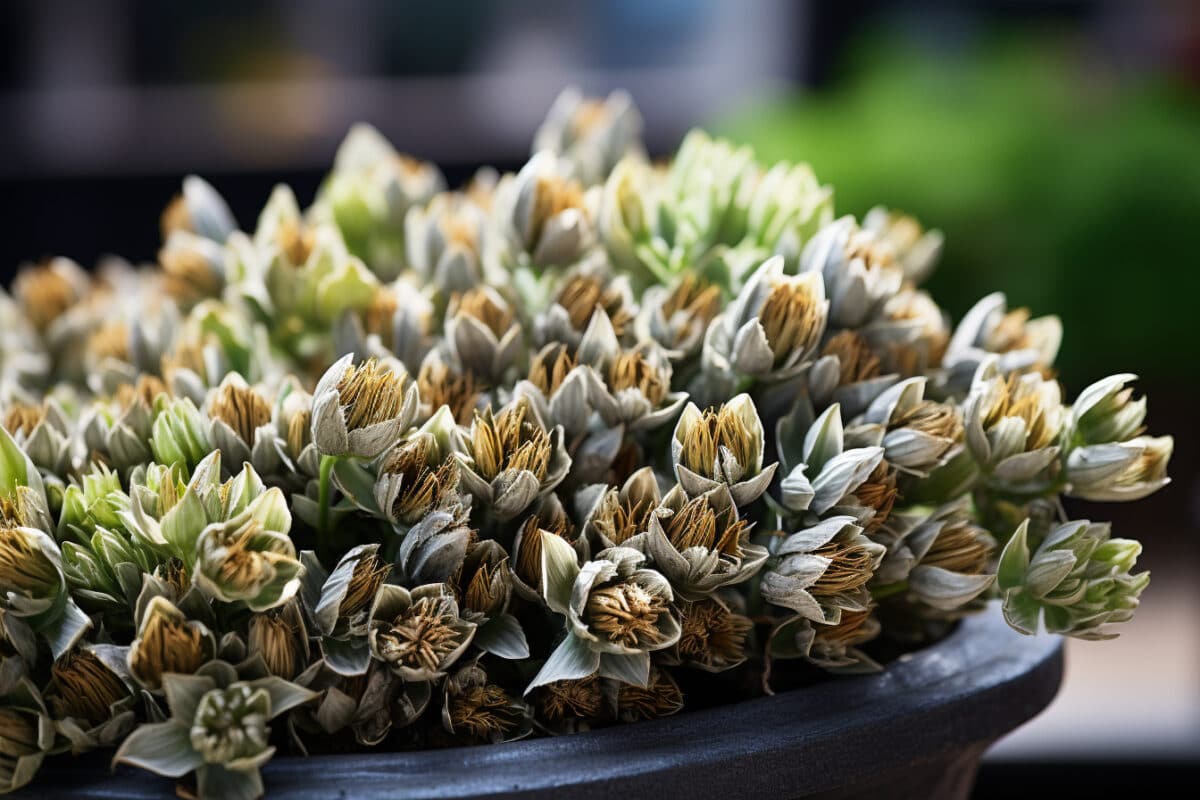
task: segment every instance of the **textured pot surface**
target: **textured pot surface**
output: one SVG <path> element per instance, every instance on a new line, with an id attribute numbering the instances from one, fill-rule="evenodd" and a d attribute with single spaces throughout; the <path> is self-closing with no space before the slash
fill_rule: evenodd
<path id="1" fill-rule="evenodd" d="M 566 796 L 574 798 L 652 797 L 656 800 L 751 797 L 790 798 L 966 798 L 980 758 L 990 743 L 1039 713 L 1053 699 L 1062 678 L 1062 647 L 1057 636 L 1023 637 L 1008 628 L 995 605 L 987 613 L 965 620 L 947 640 L 894 662 L 880 675 L 830 679 L 827 683 L 742 703 L 565 737 L 535 739 L 502 745 L 417 752 L 274 759 L 263 771 L 268 797 L 319 798 L 544 798 Z M 58 759 L 48 764 L 22 797 L 145 798 L 169 796 L 173 782 L 123 766 L 111 775 L 103 761 Z"/>

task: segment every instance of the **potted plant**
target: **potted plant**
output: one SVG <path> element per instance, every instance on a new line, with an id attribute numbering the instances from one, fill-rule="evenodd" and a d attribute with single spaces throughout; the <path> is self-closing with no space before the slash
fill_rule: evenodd
<path id="1" fill-rule="evenodd" d="M 62 765 L 34 785 L 79 796 L 152 796 L 170 789 L 134 767 L 175 779 L 200 797 L 325 796 L 334 786 L 373 796 L 545 796 L 564 789 L 703 796 L 783 786 L 795 796 L 964 796 L 983 748 L 1049 703 L 1062 673 L 1058 638 L 1037 631 L 1099 639 L 1130 618 L 1149 577 L 1133 570 L 1141 546 L 1099 523 L 1066 520 L 1058 497 L 1133 500 L 1164 486 L 1172 439 L 1142 435 L 1145 406 L 1123 373 L 1093 384 L 1066 404 L 1052 372 L 1061 326 L 987 296 L 954 327 L 920 285 L 938 260 L 942 235 L 880 208 L 859 220 L 833 217 L 832 195 L 803 164 L 759 165 L 750 151 L 693 131 L 667 167 L 650 166 L 639 143 L 640 116 L 623 93 L 597 102 L 568 91 L 556 102 L 518 174 L 482 173 L 450 193 L 436 168 L 399 154 L 371 127 L 352 129 L 314 203 L 303 213 L 289 188 L 278 187 L 247 234 L 211 185 L 191 176 L 161 217 L 165 243 L 153 268 L 108 261 L 92 276 L 64 258 L 25 268 L 0 301 L 0 790 L 26 786 L 51 755 Z"/>

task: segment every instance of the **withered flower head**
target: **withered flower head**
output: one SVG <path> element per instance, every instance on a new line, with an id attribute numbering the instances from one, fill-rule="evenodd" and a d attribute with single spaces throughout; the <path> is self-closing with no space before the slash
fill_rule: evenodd
<path id="1" fill-rule="evenodd" d="M 648 685 L 644 687 L 622 683 L 617 690 L 617 714 L 623 721 L 630 722 L 666 717 L 676 713 L 682 709 L 684 702 L 683 694 L 678 685 L 664 669 L 652 668 Z"/>
<path id="2" fill-rule="evenodd" d="M 358 430 L 393 419 L 399 415 L 404 403 L 404 392 L 407 376 L 394 372 L 372 358 L 357 367 L 347 366 L 336 386 L 340 403 L 344 410 L 348 430 Z"/>
<path id="3" fill-rule="evenodd" d="M 455 372 L 443 361 L 429 361 L 422 366 L 418 374 L 418 386 L 421 399 L 432 412 L 444 406 L 448 407 L 456 422 L 463 425 L 469 424 L 479 403 L 483 387 L 471 372 Z"/>
<path id="4" fill-rule="evenodd" d="M 337 361 L 322 376 L 313 394 L 312 405 L 312 440 L 321 455 L 353 455 L 360 458 L 374 458 L 393 445 L 416 417 L 419 403 L 418 387 L 410 383 L 402 365 L 391 359 L 384 361 L 371 357 L 357 367 L 353 365 L 353 356 L 347 355 Z"/>
<path id="5" fill-rule="evenodd" d="M 385 585 L 376 600 L 372 613 L 369 641 L 373 656 L 384 662 L 403 679 L 409 681 L 432 680 L 441 676 L 466 649 L 474 635 L 476 624 L 462 619 L 452 592 L 443 584 L 430 584 L 411 591 L 392 585 Z"/>
<path id="6" fill-rule="evenodd" d="M 776 284 L 759 310 L 758 317 L 773 355 L 775 368 L 784 366 L 795 353 L 809 351 L 817 342 L 824 328 L 824 299 L 808 281 L 783 280 Z"/>
<path id="7" fill-rule="evenodd" d="M 633 314 L 625 305 L 624 299 L 620 291 L 614 287 L 607 287 L 598 277 L 579 274 L 571 277 L 558 292 L 556 302 L 567 311 L 572 327 L 581 331 L 586 329 L 596 309 L 602 309 L 607 313 L 615 333 L 618 337 L 623 336 L 626 328 L 633 319 Z"/>
<path id="8" fill-rule="evenodd" d="M 14 401 L 5 408 L 3 420 L 3 427 L 14 436 L 18 434 L 30 435 L 37 426 L 46 416 L 46 404 L 31 404 Z"/>
<path id="9" fill-rule="evenodd" d="M 681 463 L 693 472 L 706 477 L 717 477 L 713 472 L 722 448 L 727 449 L 737 463 L 744 465 L 753 463 L 758 456 L 757 451 L 759 444 L 751 430 L 747 427 L 743 417 L 727 404 L 718 409 L 710 408 L 704 411 L 698 423 L 689 427 L 682 442 Z"/>
<path id="10" fill-rule="evenodd" d="M 215 655 L 215 642 L 211 633 L 199 622 L 191 621 L 177 608 L 163 597 L 154 597 L 144 613 L 137 637 L 128 653 L 128 665 L 131 674 L 146 688 L 156 690 L 162 685 L 162 676 L 166 673 L 192 674 Z"/>
<path id="11" fill-rule="evenodd" d="M 534 189 L 534 205 L 530 219 L 529 242 L 536 243 L 540 241 L 547 222 L 564 211 L 571 209 L 583 209 L 583 188 L 577 181 L 565 178 L 553 172 L 549 172 L 538 176 Z"/>
<path id="12" fill-rule="evenodd" d="M 407 524 L 413 524 L 431 510 L 442 507 L 447 503 L 456 499 L 459 481 L 458 462 L 450 457 L 439 465 L 430 465 L 430 457 L 433 446 L 432 436 L 419 435 L 395 448 L 383 466 L 382 472 L 398 479 L 398 488 L 391 502 L 391 513 L 393 518 Z"/>
<path id="13" fill-rule="evenodd" d="M 263 396 L 249 386 L 232 381 L 224 381 L 210 401 L 208 412 L 210 417 L 220 420 L 229 426 L 245 443 L 254 443 L 256 429 L 270 422 L 272 413 L 271 405 Z"/>
<path id="14" fill-rule="evenodd" d="M 963 436 L 963 424 L 958 411 L 951 405 L 928 400 L 922 400 L 907 410 L 896 415 L 890 420 L 889 429 L 908 428 L 953 442 L 961 441 Z"/>
<path id="15" fill-rule="evenodd" d="M 661 403 L 670 389 L 669 382 L 662 370 L 658 369 L 648 361 L 641 350 L 628 350 L 619 354 L 612 362 L 608 370 L 607 381 L 608 390 L 615 393 L 628 388 L 636 388 L 654 407 Z"/>
<path id="16" fill-rule="evenodd" d="M 338 607 L 338 615 L 344 617 L 352 617 L 368 610 L 383 583 L 390 573 L 393 565 L 383 561 L 376 553 L 372 552 L 362 556 L 356 561 L 348 588 Z"/>
<path id="17" fill-rule="evenodd" d="M 502 547 L 493 540 L 473 542 L 452 584 L 462 609 L 466 613 L 482 615 L 489 618 L 503 612 L 507 606 L 512 587 L 512 580 L 507 557 Z"/>
<path id="18" fill-rule="evenodd" d="M 712 598 L 706 598 L 683 606 L 681 610 L 681 634 L 678 645 L 678 654 L 683 661 L 710 671 L 721 671 L 741 664 L 747 657 L 746 651 L 747 637 L 753 627 L 752 621 L 747 617 L 732 612 L 724 603 Z"/>
<path id="19" fill-rule="evenodd" d="M 61 269 L 59 260 L 51 260 L 38 265 L 25 267 L 18 274 L 13 284 L 13 293 L 32 323 L 40 330 L 44 330 L 55 320 L 74 305 L 80 298 L 80 286 L 71 279 L 66 269 Z"/>
<path id="20" fill-rule="evenodd" d="M 838 385 L 844 386 L 868 380 L 879 376 L 881 372 L 881 363 L 879 357 L 875 355 L 865 338 L 853 330 L 846 329 L 828 339 L 822 351 L 822 356 L 837 355 L 840 371 Z"/>
<path id="21" fill-rule="evenodd" d="M 469 740 L 483 742 L 494 742 L 501 741 L 516 730 L 522 721 L 521 706 L 499 685 L 487 682 L 484 678 L 476 682 L 471 682 L 464 686 L 450 685 L 447 692 L 446 717 L 454 733 L 463 735 Z"/>
<path id="22" fill-rule="evenodd" d="M 55 717 L 59 719 L 70 717 L 86 720 L 92 727 L 109 720 L 111 705 L 130 695 L 130 691 L 117 675 L 90 650 L 79 648 L 59 659 L 52 664 L 50 681 L 45 694 L 47 702 Z"/>
<path id="23" fill-rule="evenodd" d="M 632 537 L 647 530 L 658 500 L 655 495 L 627 493 L 624 498 L 618 489 L 611 488 L 605 492 L 590 519 L 590 523 L 598 534 L 611 546 L 623 544 Z"/>
<path id="24" fill-rule="evenodd" d="M 0 595 L 18 594 L 28 598 L 41 598 L 52 594 L 60 589 L 62 576 L 58 568 L 38 544 L 37 532 L 27 528 L 17 527 L 7 527 L 7 522 L 5 527 L 0 527 Z"/>
<path id="25" fill-rule="evenodd" d="M 448 316 L 468 316 L 478 320 L 500 340 L 516 321 L 512 309 L 493 292 L 482 287 L 466 291 L 452 300 Z"/>
<path id="26" fill-rule="evenodd" d="M 667 297 L 662 307 L 663 314 L 668 320 L 676 314 L 681 313 L 700 321 L 706 326 L 720 310 L 721 304 L 720 288 L 688 271 Z"/>
<path id="27" fill-rule="evenodd" d="M 286 680 L 293 680 L 307 665 L 306 633 L 294 601 L 287 606 L 253 614 L 248 625 L 247 647 L 249 654 L 261 656 L 269 672 Z"/>
<path id="28" fill-rule="evenodd" d="M 560 722 L 574 720 L 595 720 L 599 718 L 604 704 L 602 684 L 599 678 L 594 676 L 576 680 L 560 680 L 539 687 L 535 696 L 538 710 L 543 718 L 551 722 Z"/>
<path id="29" fill-rule="evenodd" d="M 492 480 L 505 470 L 526 470 L 533 473 L 539 481 L 546 477 L 553 450 L 549 434 L 534 421 L 529 420 L 529 404 L 524 401 L 506 408 L 493 418 L 490 412 L 477 413 L 471 430 L 472 452 L 477 473 L 486 480 Z"/>
<path id="30" fill-rule="evenodd" d="M 519 579 L 527 586 L 537 590 L 542 584 L 542 537 L 539 531 L 546 531 L 569 541 L 574 537 L 574 529 L 565 512 L 548 519 L 541 519 L 535 515 L 530 517 L 525 521 L 519 534 L 520 546 L 515 549 L 514 571 Z"/>
<path id="31" fill-rule="evenodd" d="M 995 550 L 995 543 L 992 537 L 968 519 L 960 518 L 951 521 L 941 529 L 920 562 L 922 566 L 940 567 L 951 572 L 968 575 L 982 575 L 989 571 L 991 560 Z"/>
<path id="32" fill-rule="evenodd" d="M 865 481 L 853 493 L 861 504 L 873 510 L 874 514 L 865 525 L 867 532 L 874 532 L 886 523 L 899 496 L 897 485 L 897 471 L 882 459 Z"/>
<path id="33" fill-rule="evenodd" d="M 560 387 L 567 376 L 579 363 L 565 343 L 552 343 L 543 348 L 532 358 L 528 378 L 546 397 L 550 397 Z"/>
<path id="34" fill-rule="evenodd" d="M 1027 349 L 1037 349 L 1040 343 L 1032 336 L 1027 326 L 1031 316 L 1031 310 L 1023 307 L 1006 312 L 985 338 L 984 346 L 987 351 L 997 353 L 1004 353 Z"/>
<path id="35" fill-rule="evenodd" d="M 833 596 L 850 592 L 865 586 L 872 576 L 879 557 L 866 543 L 854 540 L 844 541 L 833 539 L 815 550 L 813 554 L 828 559 L 830 563 L 821 576 L 807 590 L 815 597 Z"/>
<path id="36" fill-rule="evenodd" d="M 669 598 L 648 591 L 645 587 L 633 582 L 624 582 L 594 590 L 589 595 L 585 609 L 585 616 L 591 629 L 605 636 L 610 642 L 632 649 L 652 647 L 662 641 L 663 634 L 659 619 L 670 612 Z"/>

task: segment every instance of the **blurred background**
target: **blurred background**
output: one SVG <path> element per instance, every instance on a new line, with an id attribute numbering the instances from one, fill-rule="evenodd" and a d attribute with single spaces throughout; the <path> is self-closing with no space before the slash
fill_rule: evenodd
<path id="1" fill-rule="evenodd" d="M 1200 772 L 1200 478 L 1195 437 L 1200 360 L 1200 4 L 1184 2 L 803 3 L 780 0 L 618 0 L 593 3 L 544 0 L 429 2 L 282 0 L 6 0 L 0 4 L 0 275 L 6 285 L 19 263 L 61 253 L 89 266 L 105 253 L 152 260 L 159 243 L 158 215 L 187 172 L 203 174 L 227 197 L 244 228 L 251 225 L 274 183 L 287 180 L 307 203 L 351 122 L 370 120 L 402 150 L 437 161 L 454 184 L 484 163 L 515 169 L 525 159 L 532 134 L 558 90 L 572 83 L 593 94 L 626 87 L 642 109 L 651 153 L 667 155 L 688 128 L 699 125 L 753 144 L 763 159 L 808 160 L 822 181 L 835 185 L 837 212 L 861 214 L 877 202 L 907 211 L 947 234 L 946 256 L 929 289 L 957 318 L 982 294 L 1004 288 L 1012 305 L 1061 314 L 1067 332 L 1058 364 L 1069 394 L 1109 372 L 1137 371 L 1151 400 L 1151 432 L 1175 434 L 1174 485 L 1133 507 L 1071 508 L 1072 515 L 1113 519 L 1117 531 L 1142 539 L 1154 578 L 1138 617 L 1115 643 L 1069 643 L 1066 687 L 1047 713 L 1000 744 L 987 760 L 977 797 L 1000 797 L 1030 786 L 1103 796 L 1193 778 Z"/>

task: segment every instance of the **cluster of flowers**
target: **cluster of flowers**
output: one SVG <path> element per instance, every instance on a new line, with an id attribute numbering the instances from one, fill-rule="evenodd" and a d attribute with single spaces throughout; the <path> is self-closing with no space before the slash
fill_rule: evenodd
<path id="1" fill-rule="evenodd" d="M 1172 439 L 1142 435 L 1145 399 L 1134 399 L 1128 374 L 1097 382 L 1065 406 L 1051 368 L 1062 335 L 1057 319 L 1007 310 L 1003 295 L 987 296 L 954 328 L 920 284 L 937 262 L 942 237 L 881 208 L 861 220 L 833 217 L 832 195 L 805 164 L 758 165 L 750 151 L 693 131 L 669 164 L 650 164 L 639 142 L 641 118 L 623 93 L 597 102 L 568 91 L 555 103 L 519 173 L 480 172 L 462 191 L 447 191 L 436 167 L 400 155 L 371 127 L 352 129 L 313 205 L 302 213 L 290 188 L 278 186 L 248 235 L 210 184 L 191 176 L 162 216 L 164 243 L 155 266 L 108 260 L 91 275 L 61 257 L 21 270 L 0 308 L 0 791 L 27 784 L 48 754 L 116 747 L 115 760 L 179 779 L 194 771 L 200 797 L 256 798 L 263 790 L 259 769 L 281 745 L 296 752 L 504 741 L 672 714 L 686 705 L 682 684 L 736 700 L 787 658 L 827 671 L 877 671 L 881 643 L 929 643 L 996 597 L 1014 628 L 1101 639 L 1132 614 L 1149 576 L 1131 573 L 1141 545 L 1111 536 L 1108 524 L 1066 520 L 1058 497 L 1133 500 L 1164 486 Z"/>

